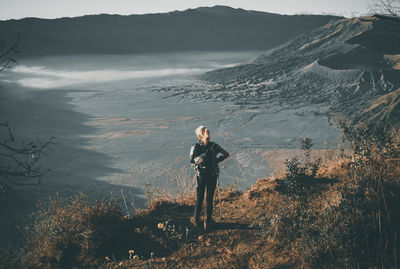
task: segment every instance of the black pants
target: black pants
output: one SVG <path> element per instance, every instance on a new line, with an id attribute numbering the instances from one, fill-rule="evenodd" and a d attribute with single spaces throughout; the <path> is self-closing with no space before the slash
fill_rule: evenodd
<path id="1" fill-rule="evenodd" d="M 212 216 L 213 208 L 213 198 L 218 176 L 216 175 L 207 175 L 205 176 L 197 176 L 197 197 L 194 215 L 195 220 L 198 221 L 200 216 L 201 211 L 204 198 L 205 189 L 207 189 L 206 198 L 206 221 L 211 220 Z"/>

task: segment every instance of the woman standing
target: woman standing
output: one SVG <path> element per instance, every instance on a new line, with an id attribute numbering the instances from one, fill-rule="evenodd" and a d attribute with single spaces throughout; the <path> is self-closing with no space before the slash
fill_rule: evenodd
<path id="1" fill-rule="evenodd" d="M 190 163 L 194 163 L 197 181 L 197 196 L 194 214 L 191 221 L 195 227 L 199 227 L 199 218 L 204 198 L 205 189 L 207 189 L 206 198 L 206 219 L 204 223 L 204 229 L 209 230 L 211 226 L 215 223 L 212 218 L 213 204 L 213 197 L 219 173 L 219 169 L 218 164 L 224 160 L 229 156 L 229 153 L 216 143 L 210 141 L 210 131 L 204 126 L 200 126 L 195 130 L 196 136 L 200 140 L 191 147 L 190 156 Z M 216 156 L 221 153 L 223 155 Z"/>

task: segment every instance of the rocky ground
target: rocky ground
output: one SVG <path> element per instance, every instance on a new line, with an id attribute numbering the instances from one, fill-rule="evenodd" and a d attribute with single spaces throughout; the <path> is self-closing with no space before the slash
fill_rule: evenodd
<path id="1" fill-rule="evenodd" d="M 304 34 L 279 47 L 267 51 L 263 54 L 247 63 L 235 67 L 222 69 L 206 73 L 202 78 L 213 83 L 213 93 L 217 92 L 220 98 L 227 99 L 237 98 L 242 103 L 257 103 L 274 102 L 284 106 L 319 104 L 325 104 L 330 106 L 330 117 L 337 112 L 354 123 L 385 117 L 384 121 L 390 121 L 393 126 L 399 127 L 399 118 L 391 116 L 386 110 L 397 110 L 395 102 L 390 101 L 390 106 L 383 105 L 382 99 L 392 100 L 397 98 L 400 85 L 399 55 L 400 51 L 400 22 L 394 19 L 376 16 L 339 20 Z M 381 104 L 374 106 L 374 110 L 369 109 L 373 103 Z M 359 107 L 361 111 L 354 113 L 355 107 Z"/>

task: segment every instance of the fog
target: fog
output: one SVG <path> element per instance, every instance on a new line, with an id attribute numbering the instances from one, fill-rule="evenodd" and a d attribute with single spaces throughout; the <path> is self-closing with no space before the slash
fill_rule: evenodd
<path id="1" fill-rule="evenodd" d="M 131 55 L 127 56 L 111 55 L 102 56 L 88 55 L 37 58 L 26 61 L 14 67 L 7 72 L 0 74 L 1 81 L 6 82 L 15 82 L 24 87 L 28 87 L 46 89 L 69 87 L 74 85 L 99 83 L 135 79 L 157 77 L 163 77 L 184 74 L 188 75 L 197 74 L 214 69 L 235 65 L 229 57 L 233 53 L 214 53 L 186 52 L 184 53 L 173 53 L 154 55 Z M 252 55 L 256 55 L 256 52 L 249 52 L 245 53 L 235 53 L 236 57 L 238 61 L 246 59 Z M 40 61 L 45 65 L 36 65 Z"/>
<path id="2" fill-rule="evenodd" d="M 16 82 L 22 86 L 47 89 L 65 87 L 78 84 L 91 83 L 97 83 L 108 82 L 140 78 L 159 77 L 183 74 L 193 74 L 206 70 L 202 69 L 185 69 L 181 68 L 173 69 L 161 69 L 137 71 L 111 70 L 77 71 L 63 70 L 52 70 L 42 66 L 34 66 L 30 67 L 22 65 L 15 67 L 12 71 L 24 77 L 16 80 Z M 26 77 L 27 76 L 34 76 L 32 77 Z"/>

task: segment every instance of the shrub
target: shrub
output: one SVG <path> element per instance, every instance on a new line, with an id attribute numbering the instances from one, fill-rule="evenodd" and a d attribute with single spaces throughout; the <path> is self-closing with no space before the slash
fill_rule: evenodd
<path id="1" fill-rule="evenodd" d="M 369 124 L 360 126 L 356 129 L 343 125 L 344 133 L 352 144 L 353 152 L 351 156 L 343 156 L 349 165 L 335 166 L 335 169 L 347 170 L 337 174 L 347 176 L 340 181 L 326 180 L 327 184 L 315 184 L 323 182 L 323 178 L 316 180 L 310 175 L 305 166 L 296 157 L 286 161 L 288 172 L 285 179 L 289 186 L 283 189 L 285 195 L 289 195 L 284 204 L 280 205 L 278 210 L 268 213 L 263 221 L 264 233 L 278 243 L 278 249 L 284 249 L 291 253 L 297 262 L 297 266 L 303 268 L 399 268 L 400 249 L 398 236 L 400 231 L 400 145 L 393 142 L 382 127 L 378 125 Z M 290 188 L 291 181 L 296 184 Z M 302 147 L 307 151 L 309 147 Z"/>
<path id="2" fill-rule="evenodd" d="M 22 268 L 87 268 L 100 267 L 105 261 L 105 257 L 111 257 L 115 259 L 127 257 L 129 250 L 134 249 L 142 256 L 149 255 L 151 251 L 161 252 L 162 247 L 153 241 L 149 236 L 140 234 L 134 229 L 133 220 L 125 217 L 121 211 L 117 200 L 106 199 L 101 201 L 90 201 L 86 195 L 81 194 L 68 199 L 49 200 L 34 217 L 34 222 L 26 232 L 26 243 L 20 263 Z"/>
<path id="3" fill-rule="evenodd" d="M 307 138 L 300 139 L 301 149 L 304 150 L 304 154 L 306 162 L 307 163 L 311 162 L 310 161 L 311 155 L 311 149 L 313 145 L 312 140 L 311 138 L 305 137 Z"/>
<path id="4" fill-rule="evenodd" d="M 287 179 L 290 180 L 295 180 L 301 176 L 303 176 L 305 173 L 305 168 L 300 166 L 302 164 L 296 156 L 286 160 L 284 162 L 287 168 L 288 172 L 286 176 Z"/>
<path id="5" fill-rule="evenodd" d="M 398 237 L 400 230 L 400 144 L 394 142 L 383 125 L 372 123 L 362 125 L 358 128 L 352 128 L 347 126 L 342 123 L 342 127 L 346 135 L 352 143 L 354 150 L 350 171 L 355 183 L 353 187 L 346 192 L 347 196 L 348 206 L 352 208 L 356 205 L 355 209 L 351 210 L 354 218 L 354 222 L 350 228 L 355 237 L 355 243 L 358 247 L 355 254 L 359 261 L 363 261 L 364 266 L 378 266 L 384 268 L 388 267 L 395 268 L 399 266 L 400 244 Z"/>
<path id="6" fill-rule="evenodd" d="M 287 190 L 290 195 L 304 195 L 308 190 L 313 181 L 312 179 L 315 177 L 320 167 L 322 161 L 320 157 L 312 161 L 311 160 L 311 156 L 312 152 L 311 148 L 313 145 L 311 138 L 305 138 L 300 140 L 301 148 L 304 152 L 304 161 L 303 163 L 299 160 L 297 156 L 293 157 L 290 159 L 286 159 L 284 163 L 287 169 L 287 173 L 285 179 Z"/>

